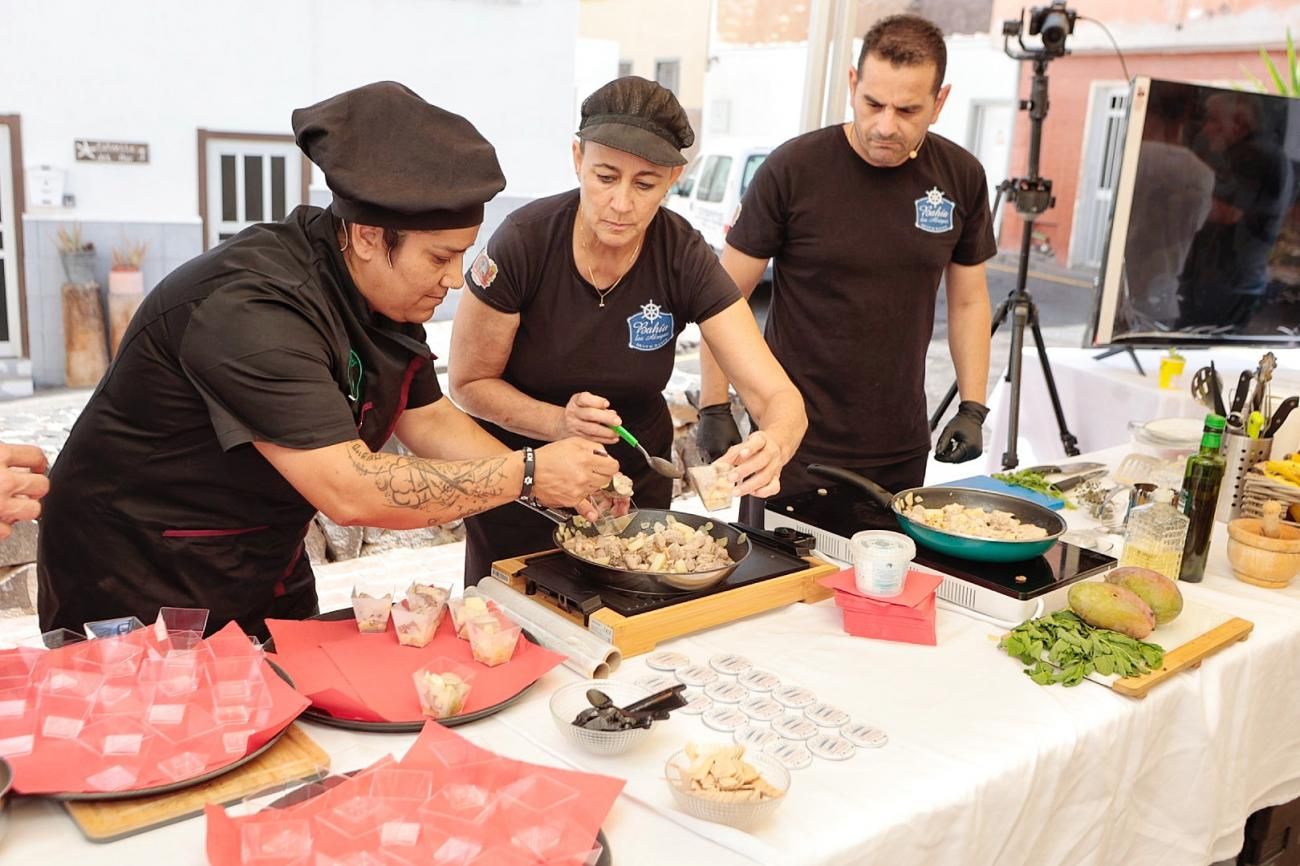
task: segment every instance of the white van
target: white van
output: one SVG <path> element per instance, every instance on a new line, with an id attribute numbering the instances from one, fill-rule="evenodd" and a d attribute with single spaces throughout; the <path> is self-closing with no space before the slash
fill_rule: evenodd
<path id="1" fill-rule="evenodd" d="M 687 218 L 720 255 L 726 235 L 735 219 L 742 199 L 755 173 L 771 151 L 772 147 L 751 146 L 722 149 L 703 150 L 670 190 L 666 203 L 667 207 Z"/>

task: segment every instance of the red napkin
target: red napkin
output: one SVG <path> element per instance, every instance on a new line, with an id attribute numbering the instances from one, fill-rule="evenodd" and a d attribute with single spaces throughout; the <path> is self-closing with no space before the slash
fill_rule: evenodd
<path id="1" fill-rule="evenodd" d="M 268 621 L 279 660 L 314 706 L 336 717 L 362 721 L 409 722 L 423 720 L 412 674 L 440 656 L 472 669 L 475 674 L 463 712 L 474 712 L 513 697 L 565 659 L 522 637 L 510 662 L 492 668 L 474 661 L 469 642 L 456 637 L 450 615 L 446 615 L 440 623 L 433 641 L 422 649 L 399 645 L 394 628 L 378 634 L 360 634 L 353 619 L 330 621 Z"/>
<path id="2" fill-rule="evenodd" d="M 590 849 L 624 783 L 620 779 L 512 761 L 476 746 L 444 727 L 429 721 L 404 758 L 395 765 L 388 758 L 315 797 L 295 805 L 232 819 L 221 806 L 207 805 L 207 855 L 211 866 L 241 866 L 245 845 L 262 843 L 281 851 L 284 856 L 257 861 L 278 866 L 312 863 L 318 855 L 340 860 L 366 854 L 389 863 L 432 863 L 443 846 L 476 849 L 475 864 L 578 864 Z"/>
<path id="3" fill-rule="evenodd" d="M 854 570 L 849 568 L 820 579 L 819 583 L 840 593 L 891 605 L 915 607 L 927 598 L 933 596 L 938 586 L 942 583 L 943 577 L 934 573 L 915 569 L 909 570 L 904 582 L 904 588 L 899 595 L 891 597 L 882 597 L 861 592 L 857 587 Z"/>
<path id="4" fill-rule="evenodd" d="M 115 646 L 139 647 L 145 659 L 158 646 L 146 629 L 119 637 L 103 638 L 42 652 L 36 659 L 28 683 L 28 712 L 0 719 L 0 741 L 14 770 L 14 788 L 24 794 L 81 793 L 139 790 L 194 777 L 229 765 L 262 745 L 296 718 L 309 704 L 266 665 L 261 665 L 264 688 L 255 691 L 256 702 L 231 702 L 226 709 L 234 715 L 218 718 L 214 709 L 212 679 L 217 661 L 251 657 L 251 643 L 234 622 L 202 643 L 197 666 L 198 689 L 168 698 L 153 690 L 153 703 L 140 697 L 147 691 L 136 674 L 104 677 L 92 699 L 80 705 L 85 712 L 79 731 L 72 737 L 49 736 L 77 714 L 77 699 L 40 693 L 40 685 L 51 671 L 99 671 L 100 653 Z M 0 671 L 25 662 L 24 657 L 5 653 Z M 107 693 L 117 698 L 110 703 L 103 699 Z"/>

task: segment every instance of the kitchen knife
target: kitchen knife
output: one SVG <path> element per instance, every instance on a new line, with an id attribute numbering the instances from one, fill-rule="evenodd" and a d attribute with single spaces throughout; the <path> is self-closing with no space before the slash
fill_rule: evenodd
<path id="1" fill-rule="evenodd" d="M 1078 462 L 1061 465 L 1042 465 L 1027 468 L 1021 471 L 1032 472 L 1042 475 L 1065 474 L 1084 472 L 1105 468 L 1106 464 L 1094 462 Z"/>
<path id="2" fill-rule="evenodd" d="M 1230 413 L 1227 419 L 1228 425 L 1239 431 L 1244 428 L 1244 421 L 1241 412 L 1245 404 L 1252 375 L 1251 371 L 1247 370 L 1241 373 L 1230 409 Z"/>
<path id="3" fill-rule="evenodd" d="M 1226 418 L 1227 414 L 1224 403 L 1222 389 L 1222 384 L 1213 361 L 1210 362 L 1211 380 L 1211 390 L 1216 414 Z"/>
<path id="4" fill-rule="evenodd" d="M 1100 468 L 1054 482 L 1054 486 L 1061 492 L 1069 491 L 1084 482 L 1101 477 L 1107 474 L 1108 470 L 1104 468 Z"/>
<path id="5" fill-rule="evenodd" d="M 1266 428 L 1261 437 L 1271 439 L 1280 429 L 1291 413 L 1300 403 L 1300 396 L 1293 395 L 1285 399 L 1273 413 Z"/>

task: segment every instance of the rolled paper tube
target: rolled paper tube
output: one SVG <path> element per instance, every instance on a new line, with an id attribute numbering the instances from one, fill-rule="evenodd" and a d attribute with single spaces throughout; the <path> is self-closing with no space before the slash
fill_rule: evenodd
<path id="1" fill-rule="evenodd" d="M 620 666 L 622 658 L 620 650 L 589 631 L 529 597 L 518 592 L 496 578 L 488 577 L 466 590 L 465 595 L 477 595 L 495 602 L 512 619 L 533 635 L 542 647 L 567 657 L 565 665 L 587 679 L 605 679 Z"/>

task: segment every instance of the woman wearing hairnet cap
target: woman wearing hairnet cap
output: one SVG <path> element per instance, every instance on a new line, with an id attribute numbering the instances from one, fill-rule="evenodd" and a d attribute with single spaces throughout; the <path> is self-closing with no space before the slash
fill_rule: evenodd
<path id="1" fill-rule="evenodd" d="M 620 441 L 609 427 L 621 424 L 633 433 L 650 454 L 670 459 L 674 427 L 662 394 L 673 370 L 676 338 L 688 322 L 698 322 L 705 343 L 731 377 L 759 429 L 724 455 L 740 494 L 773 495 L 779 488 L 779 471 L 798 445 L 807 424 L 802 399 L 763 341 L 747 305 L 703 238 L 681 216 L 660 207 L 686 161 L 681 152 L 695 140 L 687 116 L 671 92 L 649 80 L 627 76 L 604 85 L 585 100 L 572 156 L 579 188 L 530 203 L 509 215 L 471 265 L 454 327 L 449 370 L 453 399 L 511 447 L 532 446 L 574 435 L 605 444 L 634 482 L 635 501 L 642 507 L 665 508 L 671 499 L 672 481 L 649 470 L 640 454 Z M 516 504 L 467 520 L 466 582 L 474 583 L 489 573 L 491 561 L 551 547 L 551 523 Z"/>

